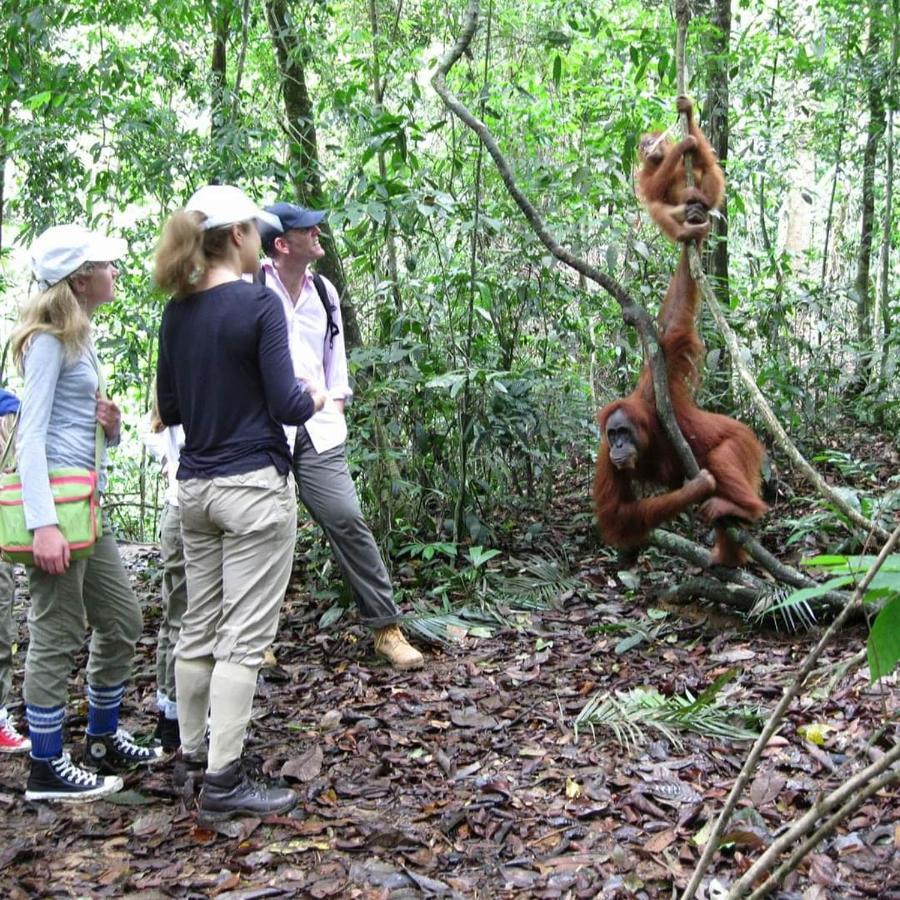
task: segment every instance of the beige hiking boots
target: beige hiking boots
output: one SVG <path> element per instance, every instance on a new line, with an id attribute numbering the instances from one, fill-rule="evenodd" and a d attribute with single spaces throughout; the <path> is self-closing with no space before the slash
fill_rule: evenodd
<path id="1" fill-rule="evenodd" d="M 423 655 L 419 651 L 409 644 L 400 628 L 396 625 L 390 625 L 374 631 L 375 652 L 384 657 L 397 669 L 404 670 L 422 667 L 424 663 Z"/>

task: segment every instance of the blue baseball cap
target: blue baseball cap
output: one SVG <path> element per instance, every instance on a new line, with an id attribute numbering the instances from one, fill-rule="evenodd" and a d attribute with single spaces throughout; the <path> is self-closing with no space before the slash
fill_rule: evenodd
<path id="1" fill-rule="evenodd" d="M 277 218 L 281 225 L 281 232 L 269 226 L 268 222 L 258 222 L 263 248 L 269 253 L 272 243 L 279 233 L 283 233 L 293 229 L 309 228 L 319 224 L 326 218 L 326 212 L 310 210 L 301 206 L 285 202 L 280 202 L 275 204 L 264 207 L 264 211 Z"/>

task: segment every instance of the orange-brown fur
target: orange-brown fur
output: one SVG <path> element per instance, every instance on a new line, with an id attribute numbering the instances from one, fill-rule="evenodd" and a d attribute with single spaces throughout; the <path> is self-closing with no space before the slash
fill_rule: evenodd
<path id="1" fill-rule="evenodd" d="M 685 473 L 657 416 L 651 373 L 646 363 L 633 393 L 606 406 L 598 415 L 602 435 L 593 490 L 597 519 L 604 538 L 612 545 L 624 549 L 639 546 L 653 528 L 679 514 L 691 504 L 705 500 L 702 513 L 711 522 L 727 516 L 754 522 L 768 509 L 759 496 L 760 472 L 764 449 L 749 427 L 731 418 L 699 409 L 694 401 L 698 359 L 703 349 L 694 321 L 698 300 L 698 288 L 690 274 L 686 247 L 669 287 L 659 315 L 660 343 L 666 359 L 669 390 L 678 424 L 703 472 L 684 485 Z M 637 434 L 637 457 L 633 471 L 620 469 L 611 463 L 606 424 L 616 409 L 625 413 Z M 729 539 L 722 526 L 718 527 L 712 562 L 732 566 L 745 562 L 745 553 Z M 668 487 L 669 493 L 640 499 L 634 489 L 636 481 Z"/>
<path id="2" fill-rule="evenodd" d="M 675 241 L 702 240 L 708 233 L 710 226 L 706 212 L 719 207 L 724 199 L 724 176 L 711 145 L 694 120 L 691 101 L 685 97 L 678 97 L 678 111 L 686 113 L 689 124 L 689 135 L 676 145 L 658 132 L 642 136 L 639 146 L 639 156 L 642 166 L 638 174 L 638 191 L 651 216 L 669 238 Z M 687 151 L 691 152 L 695 187 L 687 188 L 683 156 Z"/>

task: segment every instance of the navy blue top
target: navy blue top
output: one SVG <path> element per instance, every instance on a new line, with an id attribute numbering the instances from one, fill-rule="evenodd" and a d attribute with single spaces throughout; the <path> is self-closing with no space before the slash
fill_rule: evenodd
<path id="1" fill-rule="evenodd" d="M 184 425 L 185 441 L 176 478 L 180 480 L 240 474 L 273 465 L 282 475 L 290 470 L 292 459 L 281 423 L 300 425 L 314 413 L 312 400 L 294 376 L 282 303 L 270 289 L 242 281 L 234 281 L 169 302 L 164 310 L 159 337 L 157 384 L 159 412 L 164 425 Z"/>

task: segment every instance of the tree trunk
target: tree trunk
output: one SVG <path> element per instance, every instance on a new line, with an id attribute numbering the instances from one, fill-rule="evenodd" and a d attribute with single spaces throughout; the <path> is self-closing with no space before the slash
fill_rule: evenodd
<path id="1" fill-rule="evenodd" d="M 266 0 L 266 15 L 281 77 L 281 87 L 286 116 L 293 186 L 298 203 L 313 209 L 326 209 L 327 205 L 320 178 L 317 139 L 312 106 L 305 77 L 304 61 L 311 55 L 312 50 L 299 32 L 297 24 L 290 14 L 286 0 Z M 331 231 L 327 221 L 323 224 L 325 256 L 317 263 L 316 269 L 334 284 L 341 298 L 341 309 L 347 349 L 361 345 L 359 328 Z"/>
<path id="2" fill-rule="evenodd" d="M 384 90 L 381 76 L 379 59 L 380 47 L 378 15 L 375 0 L 368 0 L 368 5 L 372 42 L 372 69 L 373 91 L 376 111 L 379 115 L 383 110 L 383 98 Z M 396 244 L 394 236 L 393 217 L 390 207 L 386 211 L 384 226 L 385 248 L 387 256 L 388 276 L 395 308 L 399 312 L 402 308 L 397 261 Z M 379 174 L 382 180 L 386 182 L 386 171 L 385 154 L 383 148 L 379 148 L 377 155 Z"/>
<path id="3" fill-rule="evenodd" d="M 874 214 L 874 186 L 878 144 L 885 130 L 885 108 L 877 67 L 869 71 L 868 102 L 869 117 L 863 165 L 861 232 L 854 289 L 856 301 L 857 337 L 862 351 L 871 349 L 872 326 L 870 300 L 870 272 L 873 238 Z M 866 56 L 870 63 L 876 63 L 880 54 L 881 0 L 872 0 L 870 9 L 868 46 Z M 860 372 L 861 380 L 866 377 Z"/>
<path id="4" fill-rule="evenodd" d="M 728 157 L 729 133 L 728 113 L 729 105 L 729 72 L 728 68 L 731 22 L 730 0 L 714 0 L 714 10 L 712 21 L 715 26 L 708 48 L 708 82 L 709 86 L 705 108 L 707 135 L 725 170 Z M 721 209 L 722 217 L 714 219 L 710 275 L 719 301 L 724 307 L 729 308 L 727 196 Z"/>
<path id="5" fill-rule="evenodd" d="M 834 221 L 834 212 L 836 192 L 843 162 L 842 154 L 843 140 L 846 129 L 847 92 L 844 92 L 842 105 L 838 125 L 835 155 L 835 165 L 826 220 L 820 286 L 823 293 L 827 289 L 829 268 L 829 250 Z M 822 337 L 820 333 L 819 338 L 820 345 Z"/>
<path id="6" fill-rule="evenodd" d="M 213 44 L 210 77 L 211 101 L 211 116 L 210 135 L 213 145 L 218 144 L 228 118 L 226 98 L 227 76 L 227 43 L 230 19 L 230 0 L 222 0 L 221 4 L 213 3 L 210 10 L 213 33 Z"/>
<path id="7" fill-rule="evenodd" d="M 0 251 L 2 251 L 3 245 L 3 230 L 5 222 L 5 171 L 7 159 L 7 150 L 4 136 L 7 131 L 11 108 L 10 102 L 6 101 L 3 108 L 2 119 L 2 128 L 0 128 Z M 2 376 L 2 370 L 0 370 L 0 376 Z"/>
<path id="8" fill-rule="evenodd" d="M 879 285 L 876 295 L 876 307 L 874 321 L 876 331 L 875 350 L 872 372 L 884 382 L 888 377 L 888 355 L 883 351 L 892 332 L 891 306 L 890 302 L 891 238 L 893 231 L 893 184 L 894 162 L 893 132 L 897 65 L 900 40 L 900 23 L 897 18 L 900 13 L 900 0 L 892 0 L 891 62 L 888 95 L 891 99 L 891 106 L 887 114 L 886 137 L 886 166 L 885 203 L 882 230 L 882 240 L 879 264 Z"/>

